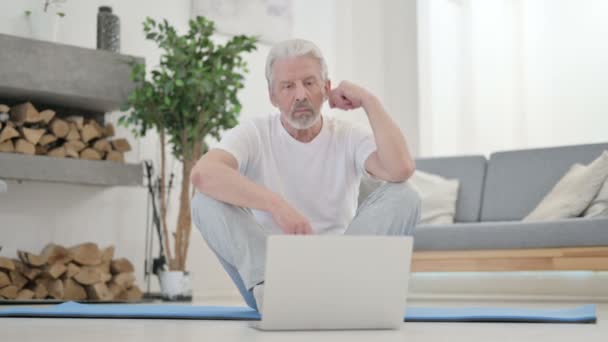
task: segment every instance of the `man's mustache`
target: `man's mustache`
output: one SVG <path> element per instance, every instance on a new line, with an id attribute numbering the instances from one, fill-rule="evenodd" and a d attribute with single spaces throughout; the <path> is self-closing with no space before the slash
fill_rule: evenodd
<path id="1" fill-rule="evenodd" d="M 295 105 L 292 111 L 294 112 L 300 110 L 304 109 L 307 110 L 311 110 L 312 112 L 312 105 L 308 102 L 302 102 L 304 103 L 299 103 Z"/>

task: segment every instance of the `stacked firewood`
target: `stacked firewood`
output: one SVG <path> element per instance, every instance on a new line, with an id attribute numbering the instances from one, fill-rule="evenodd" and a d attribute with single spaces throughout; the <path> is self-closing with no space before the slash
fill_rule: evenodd
<path id="1" fill-rule="evenodd" d="M 110 139 L 115 133 L 113 125 L 109 123 L 102 127 L 95 119 L 86 119 L 82 116 L 76 116 L 58 117 L 54 110 L 48 109 L 39 112 L 30 102 L 10 107 L 0 104 L 0 152 L 17 153 L 32 155 L 44 155 L 52 157 L 85 159 L 90 160 L 109 160 L 119 162 L 124 162 L 124 153 L 131 150 L 131 146 L 126 139 Z"/>
<path id="2" fill-rule="evenodd" d="M 47 245 L 39 255 L 23 251 L 18 251 L 18 259 L 11 259 L 4 257 L 0 257 L 0 298 L 22 300 L 43 299 L 91 301 L 133 301 L 140 300 L 144 295 L 135 283 L 134 267 L 130 261 L 124 258 L 114 259 L 114 245 L 101 250 L 93 243 L 83 243 L 71 248 L 67 248 L 54 244 Z"/>

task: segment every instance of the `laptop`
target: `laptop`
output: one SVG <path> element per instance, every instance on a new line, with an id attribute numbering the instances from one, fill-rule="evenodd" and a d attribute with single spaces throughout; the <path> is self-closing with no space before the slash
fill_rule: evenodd
<path id="1" fill-rule="evenodd" d="M 398 329 L 402 326 L 406 309 L 406 303 L 413 242 L 412 237 L 380 236 L 313 236 L 273 235 L 268 238 L 263 308 L 261 321 L 253 323 L 253 327 L 262 330 L 327 330 L 350 329 Z"/>

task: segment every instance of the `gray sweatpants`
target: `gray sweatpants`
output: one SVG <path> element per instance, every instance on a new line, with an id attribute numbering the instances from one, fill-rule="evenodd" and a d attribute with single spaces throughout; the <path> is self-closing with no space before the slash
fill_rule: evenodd
<path id="1" fill-rule="evenodd" d="M 216 200 L 206 195 L 197 192 L 192 201 L 192 219 L 209 246 L 213 250 L 243 296 L 249 306 L 255 308 L 255 301 L 250 291 L 254 286 L 264 281 L 264 273 L 266 250 L 266 241 L 267 233 L 256 220 L 251 210 L 247 208 L 239 207 Z M 359 207 L 345 234 L 350 235 L 412 235 L 415 227 L 419 220 L 421 207 L 419 194 L 407 183 L 393 183 L 385 182 L 374 190 L 364 199 L 360 198 Z"/>

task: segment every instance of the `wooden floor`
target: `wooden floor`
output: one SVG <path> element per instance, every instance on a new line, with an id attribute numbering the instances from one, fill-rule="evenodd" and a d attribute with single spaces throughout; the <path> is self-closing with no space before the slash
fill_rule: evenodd
<path id="1" fill-rule="evenodd" d="M 401 341 L 405 342 L 420 341 L 480 342 L 497 341 L 528 341 L 567 342 L 578 341 L 591 342 L 608 341 L 608 303 L 598 305 L 598 324 L 508 324 L 486 323 L 405 323 L 399 331 L 341 331 L 319 332 L 261 332 L 249 327 L 246 322 L 230 321 L 163 320 L 103 319 L 50 319 L 0 318 L 0 341 L 21 342 L 37 341 L 52 342 L 138 341 L 155 342 L 167 342 L 171 341 L 186 342 L 229 342 L 270 341 L 274 342 L 297 341 L 307 342 L 314 341 L 333 341 L 366 342 Z M 447 306 L 451 307 L 488 306 L 542 308 L 572 307 L 581 303 L 507 303 L 485 302 L 478 303 L 456 302 L 411 302 L 411 306 Z M 197 304 L 230 305 L 241 305 L 237 302 L 213 301 Z"/>
<path id="2" fill-rule="evenodd" d="M 504 250 L 443 251 L 415 252 L 412 261 L 412 272 L 433 272 L 448 271 L 452 272 L 469 271 L 531 271 L 546 270 L 550 271 L 577 270 L 608 270 L 608 247 L 579 247 L 575 248 L 518 249 Z"/>

